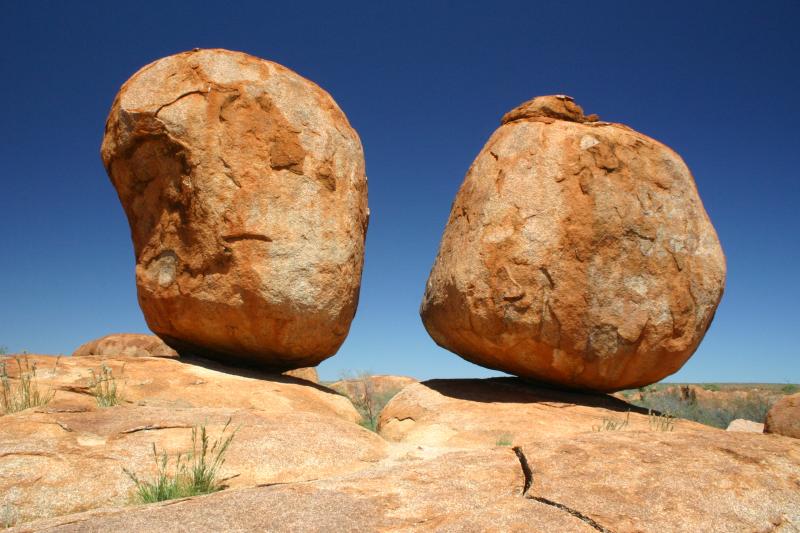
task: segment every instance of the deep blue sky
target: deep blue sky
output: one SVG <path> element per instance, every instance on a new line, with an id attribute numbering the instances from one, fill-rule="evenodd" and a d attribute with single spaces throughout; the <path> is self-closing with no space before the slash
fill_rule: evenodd
<path id="1" fill-rule="evenodd" d="M 134 260 L 126 219 L 100 162 L 99 149 L 106 114 L 120 85 L 140 67 L 160 57 L 195 47 L 221 47 L 246 52 L 284 64 L 330 91 L 362 138 L 366 156 L 371 212 L 360 306 L 349 337 L 339 353 L 319 367 L 323 378 L 335 378 L 344 369 L 432 377 L 484 376 L 491 373 L 435 346 L 422 326 L 417 309 L 454 196 L 466 170 L 505 112 L 535 95 L 563 93 L 573 95 L 586 112 L 627 124 L 669 145 L 682 155 L 695 175 L 704 203 L 720 236 L 729 263 L 726 293 L 705 342 L 673 381 L 800 381 L 798 289 L 800 177 L 800 2 L 494 2 L 465 7 L 459 2 L 279 2 L 159 2 L 3 2 L 0 14 L 0 228 L 0 344 L 15 352 L 69 353 L 83 341 L 112 332 L 147 330 L 135 297 Z"/>

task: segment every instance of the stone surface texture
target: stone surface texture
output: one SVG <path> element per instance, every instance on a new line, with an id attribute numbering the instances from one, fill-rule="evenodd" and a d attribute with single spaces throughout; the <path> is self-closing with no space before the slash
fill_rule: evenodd
<path id="1" fill-rule="evenodd" d="M 387 440 L 425 446 L 440 446 L 460 448 L 492 448 L 501 443 L 508 445 L 529 445 L 544 440 L 568 438 L 574 435 L 596 431 L 607 420 L 621 423 L 627 420 L 625 430 L 651 430 L 651 420 L 646 410 L 608 395 L 579 393 L 531 386 L 517 378 L 492 378 L 488 379 L 437 379 L 409 385 L 390 400 L 381 413 L 377 431 Z M 700 431 L 716 433 L 720 430 L 686 420 L 674 420 L 673 431 L 679 433 Z"/>
<path id="2" fill-rule="evenodd" d="M 730 423 L 725 431 L 738 432 L 758 433 L 759 434 L 764 432 L 764 424 L 745 419 L 735 419 Z"/>
<path id="3" fill-rule="evenodd" d="M 796 393 L 782 398 L 775 403 L 768 412 L 765 422 L 765 432 L 778 434 L 786 436 L 800 439 L 800 393 Z"/>
<path id="4" fill-rule="evenodd" d="M 421 317 L 434 341 L 475 364 L 564 387 L 600 391 L 618 390 L 651 384 L 677 371 L 695 351 L 710 324 L 723 292 L 726 268 L 720 243 L 702 204 L 692 176 L 682 159 L 666 146 L 626 126 L 598 121 L 596 116 L 584 116 L 582 109 L 567 96 L 538 97 L 509 112 L 472 164 L 455 199 L 421 306 Z"/>
<path id="5" fill-rule="evenodd" d="M 212 439 L 218 438 L 229 420 L 228 433 L 237 430 L 220 473 L 225 485 L 233 489 L 265 484 L 299 482 L 346 474 L 373 466 L 387 455 L 387 442 L 355 423 L 359 417 L 347 400 L 332 391 L 281 375 L 250 377 L 231 375 L 166 359 L 126 358 L 103 359 L 91 357 L 61 359 L 56 368 L 54 358 L 36 357 L 38 387 L 56 393 L 48 405 L 0 417 L 0 509 L 12 509 L 18 523 L 103 507 L 122 507 L 129 504 L 134 485 L 122 469 L 127 468 L 144 480 L 156 475 L 151 446 L 169 454 L 172 467 L 176 454 L 190 452 L 192 427 L 204 424 Z M 99 408 L 87 387 L 89 369 L 97 370 L 101 363 L 111 366 L 122 398 L 121 406 Z"/>
<path id="6" fill-rule="evenodd" d="M 119 356 L 158 357 L 179 358 L 178 353 L 167 345 L 158 337 L 154 335 L 142 334 L 123 333 L 119 334 L 110 334 L 83 344 L 74 351 L 72 355 L 76 357 L 93 355 L 102 356 Z"/>
<path id="7" fill-rule="evenodd" d="M 326 91 L 283 66 L 242 53 L 217 49 L 186 52 L 155 61 L 134 74 L 121 88 L 109 113 L 101 150 L 102 159 L 130 223 L 136 262 L 136 279 L 139 302 L 150 329 L 177 350 L 226 361 L 283 369 L 313 366 L 335 353 L 345 338 L 357 306 L 368 217 L 366 180 L 362 144 L 339 107 Z"/>

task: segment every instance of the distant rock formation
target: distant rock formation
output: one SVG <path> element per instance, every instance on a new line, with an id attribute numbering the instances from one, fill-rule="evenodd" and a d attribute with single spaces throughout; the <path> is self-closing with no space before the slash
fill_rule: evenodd
<path id="1" fill-rule="evenodd" d="M 178 353 L 167 345 L 156 335 L 124 333 L 107 335 L 83 344 L 74 351 L 72 355 L 76 357 L 83 356 L 118 356 L 141 357 L 158 357 L 179 358 Z"/>
<path id="2" fill-rule="evenodd" d="M 765 433 L 772 433 L 800 439 L 800 393 L 788 395 L 780 399 L 772 406 L 767 415 L 764 429 Z"/>
<path id="3" fill-rule="evenodd" d="M 366 180 L 362 144 L 341 110 L 325 91 L 283 66 L 242 53 L 219 50 L 197 50 L 163 58 L 141 69 L 121 87 L 108 117 L 101 156 L 129 220 L 136 259 L 136 278 L 139 302 L 150 329 L 176 349 L 228 362 L 249 364 L 281 370 L 313 366 L 335 353 L 345 338 L 357 306 L 368 217 Z"/>
<path id="4" fill-rule="evenodd" d="M 435 342 L 476 364 L 559 386 L 596 391 L 611 391 L 644 386 L 676 372 L 694 352 L 710 324 L 723 292 L 726 268 L 722 247 L 699 198 L 693 177 L 680 157 L 666 146 L 623 125 L 599 121 L 595 115 L 587 116 L 568 96 L 544 96 L 528 101 L 504 116 L 501 125 L 474 161 L 457 195 L 421 305 L 421 317 Z"/>

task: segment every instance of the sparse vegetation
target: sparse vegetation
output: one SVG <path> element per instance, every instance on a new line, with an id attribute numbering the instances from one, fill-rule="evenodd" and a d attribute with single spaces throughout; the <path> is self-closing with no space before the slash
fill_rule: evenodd
<path id="1" fill-rule="evenodd" d="M 212 442 L 204 425 L 192 427 L 192 450 L 186 454 L 178 454 L 175 459 L 174 468 L 170 472 L 169 463 L 169 456 L 166 452 L 158 453 L 155 444 L 152 445 L 153 460 L 156 466 L 156 477 L 144 481 L 129 469 L 122 469 L 135 484 L 135 499 L 140 503 L 149 503 L 216 492 L 224 488 L 223 482 L 219 478 L 219 472 L 225 461 L 225 455 L 238 429 L 235 429 L 226 435 L 230 426 L 229 419 L 218 438 Z"/>
<path id="2" fill-rule="evenodd" d="M 796 393 L 800 389 L 797 385 L 793 384 L 786 384 L 781 388 L 781 392 L 785 394 L 792 394 Z"/>
<path id="3" fill-rule="evenodd" d="M 638 399 L 634 398 L 629 401 L 634 404 L 661 413 L 668 413 L 671 417 L 689 420 L 724 429 L 735 419 L 744 419 L 763 423 L 770 408 L 779 396 L 776 389 L 772 392 L 764 390 L 754 390 L 732 391 L 728 394 L 722 395 L 716 393 L 712 396 L 700 398 L 689 386 L 677 386 L 655 391 Z"/>
<path id="4" fill-rule="evenodd" d="M 703 383 L 702 388 L 708 391 L 716 392 L 720 391 L 720 387 L 716 384 L 711 383 L 713 384 L 704 384 Z"/>
<path id="5" fill-rule="evenodd" d="M 40 391 L 37 379 L 37 362 L 32 362 L 26 357 L 14 357 L 18 370 L 18 375 L 15 380 L 8 375 L 7 361 L 0 361 L 0 408 L 3 414 L 15 413 L 33 407 L 43 406 L 50 402 L 54 395 L 54 391 L 50 390 L 44 392 Z M 57 359 L 56 368 L 58 363 Z"/>
<path id="6" fill-rule="evenodd" d="M 498 437 L 496 442 L 496 446 L 500 447 L 504 447 L 511 446 L 512 442 L 513 436 L 507 433 L 504 433 Z"/>
<path id="7" fill-rule="evenodd" d="M 664 414 L 655 412 L 648 408 L 648 416 L 650 429 L 656 431 L 674 431 L 674 417 L 669 414 Z"/>
<path id="8" fill-rule="evenodd" d="M 623 419 L 610 418 L 604 417 L 600 425 L 595 425 L 591 428 L 596 432 L 609 431 L 619 431 L 623 429 L 628 426 L 630 417 L 630 411 L 628 411 L 625 418 Z"/>
<path id="9" fill-rule="evenodd" d="M 349 398 L 361 416 L 360 425 L 372 431 L 376 431 L 380 415 L 383 408 L 399 391 L 399 389 L 391 389 L 382 391 L 377 389 L 372 375 L 366 372 L 361 372 L 356 378 L 349 378 L 343 375 L 343 380 L 347 381 L 349 385 L 346 390 L 346 394 Z"/>
<path id="10" fill-rule="evenodd" d="M 90 369 L 90 374 L 89 386 L 90 392 L 95 399 L 99 407 L 104 408 L 110 407 L 118 405 L 122 402 L 122 394 L 117 385 L 117 381 L 111 368 L 104 364 L 97 373 L 92 369 Z M 124 365 L 121 372 L 124 376 Z"/>

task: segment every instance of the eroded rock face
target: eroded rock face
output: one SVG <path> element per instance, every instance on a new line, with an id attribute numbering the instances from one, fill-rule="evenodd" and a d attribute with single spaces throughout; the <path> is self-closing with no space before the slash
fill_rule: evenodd
<path id="1" fill-rule="evenodd" d="M 172 358 L 179 358 L 178 353 L 167 345 L 158 336 L 143 334 L 122 333 L 106 335 L 83 344 L 73 352 L 72 356 L 88 356 L 92 355 L 105 356 L 167 357 Z"/>
<path id="2" fill-rule="evenodd" d="M 479 365 L 562 386 L 599 391 L 611 391 L 651 384 L 678 370 L 694 352 L 710 324 L 723 292 L 726 267 L 720 244 L 699 197 L 692 176 L 681 158 L 666 146 L 623 125 L 598 121 L 596 116 L 588 116 L 567 96 L 538 97 L 509 112 L 473 163 L 456 198 L 422 302 L 421 315 L 428 332 L 438 344 Z"/>
<path id="3" fill-rule="evenodd" d="M 219 359 L 284 369 L 314 366 L 337 351 L 346 336 L 357 305 L 368 213 L 363 151 L 358 136 L 332 98 L 315 84 L 280 65 L 241 53 L 220 50 L 197 50 L 163 58 L 141 69 L 122 86 L 109 115 L 102 147 L 103 162 L 129 219 L 136 258 L 136 274 L 139 302 L 150 329 L 176 349 Z"/>

